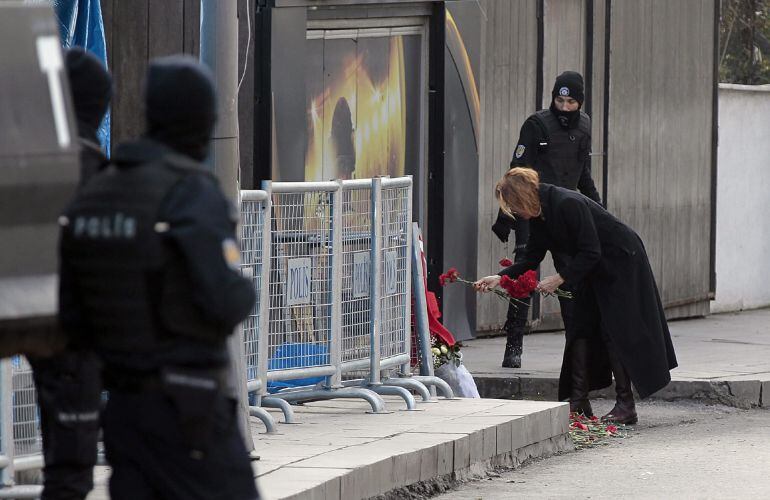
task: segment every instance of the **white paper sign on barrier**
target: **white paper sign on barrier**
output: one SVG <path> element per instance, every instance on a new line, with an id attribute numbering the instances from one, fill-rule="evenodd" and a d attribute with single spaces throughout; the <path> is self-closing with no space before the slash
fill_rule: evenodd
<path id="1" fill-rule="evenodd" d="M 353 270 L 352 293 L 353 298 L 360 298 L 369 296 L 370 282 L 370 252 L 366 251 L 353 253 Z"/>
<path id="2" fill-rule="evenodd" d="M 310 304 L 311 300 L 311 279 L 312 275 L 311 262 L 311 257 L 288 259 L 287 264 L 286 301 L 287 306 Z"/>
<path id="3" fill-rule="evenodd" d="M 385 251 L 385 257 L 384 261 L 385 267 L 385 295 L 391 295 L 397 293 L 397 251 L 395 250 Z"/>

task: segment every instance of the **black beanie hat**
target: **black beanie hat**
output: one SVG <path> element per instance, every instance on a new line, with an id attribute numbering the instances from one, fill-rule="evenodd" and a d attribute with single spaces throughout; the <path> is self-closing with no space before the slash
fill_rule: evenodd
<path id="1" fill-rule="evenodd" d="M 554 99 L 558 96 L 568 96 L 573 98 L 579 102 L 582 105 L 584 101 L 584 81 L 582 76 L 580 73 L 573 71 L 565 71 L 556 78 L 552 92 L 552 99 Z"/>
<path id="2" fill-rule="evenodd" d="M 191 56 L 176 55 L 154 59 L 150 64 L 145 84 L 145 111 L 148 129 L 146 135 L 169 146 L 179 152 L 200 161 L 206 158 L 208 151 L 216 120 L 216 100 L 213 79 L 210 71 Z"/>
<path id="3" fill-rule="evenodd" d="M 65 56 L 65 65 L 72 95 L 74 108 L 79 128 L 80 135 L 92 140 L 96 140 L 96 132 L 101 123 L 108 108 L 112 93 L 112 79 L 101 61 L 94 55 L 79 47 L 74 47 L 67 50 Z"/>

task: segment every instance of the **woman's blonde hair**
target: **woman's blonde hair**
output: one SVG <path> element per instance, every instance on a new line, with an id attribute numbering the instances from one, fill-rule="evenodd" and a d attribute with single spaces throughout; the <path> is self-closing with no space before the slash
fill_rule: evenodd
<path id="1" fill-rule="evenodd" d="M 517 212 L 526 212 L 536 214 L 540 212 L 540 202 L 538 189 L 539 181 L 539 175 L 534 169 L 526 167 L 514 167 L 509 170 L 498 182 L 496 186 L 496 197 L 502 210 L 508 215 L 514 217 Z"/>

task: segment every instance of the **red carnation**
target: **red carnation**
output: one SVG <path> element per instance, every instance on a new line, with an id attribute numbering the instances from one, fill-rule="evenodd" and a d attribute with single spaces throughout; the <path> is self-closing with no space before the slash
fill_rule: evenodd
<path id="1" fill-rule="evenodd" d="M 456 282 L 459 277 L 459 273 L 456 268 L 452 267 L 446 273 L 446 278 L 447 278 L 449 282 Z"/>
<path id="2" fill-rule="evenodd" d="M 514 280 L 512 280 L 508 275 L 503 275 L 500 279 L 499 286 L 505 290 L 509 295 L 513 296 L 514 289 L 516 284 Z"/>
<path id="3" fill-rule="evenodd" d="M 523 287 L 531 292 L 535 290 L 538 284 L 537 273 L 533 270 L 529 270 L 520 276 L 517 280 L 522 283 Z"/>
<path id="4" fill-rule="evenodd" d="M 614 425 L 608 425 L 606 429 L 610 434 L 614 434 L 618 432 L 618 428 Z"/>
<path id="5" fill-rule="evenodd" d="M 499 265 L 503 267 L 508 267 L 512 265 L 513 265 L 513 263 L 510 259 L 506 258 L 504 258 L 499 261 Z"/>
<path id="6" fill-rule="evenodd" d="M 439 279 L 439 283 L 442 287 L 446 285 L 448 279 L 446 274 L 441 274 L 438 279 Z"/>

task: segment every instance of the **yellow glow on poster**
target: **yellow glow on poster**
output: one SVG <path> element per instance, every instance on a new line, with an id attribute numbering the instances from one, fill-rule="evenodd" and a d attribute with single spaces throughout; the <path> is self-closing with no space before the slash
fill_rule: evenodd
<path id="1" fill-rule="evenodd" d="M 305 162 L 305 180 L 321 180 L 355 178 L 368 178 L 379 175 L 402 176 L 405 171 L 406 130 L 404 49 L 402 36 L 388 37 L 388 70 L 384 78 L 375 81 L 367 69 L 361 55 L 351 55 L 337 76 L 331 75 L 332 79 L 319 95 L 312 96 L 307 114 L 308 118 L 308 144 Z"/>

